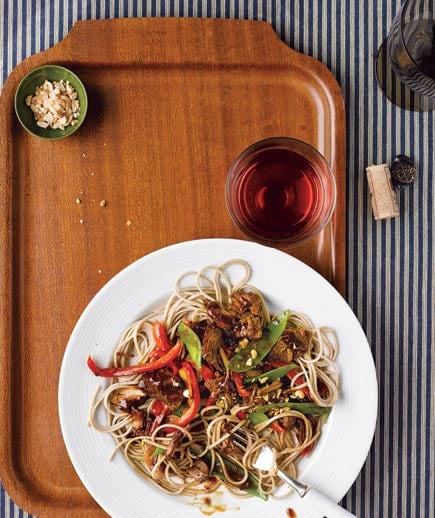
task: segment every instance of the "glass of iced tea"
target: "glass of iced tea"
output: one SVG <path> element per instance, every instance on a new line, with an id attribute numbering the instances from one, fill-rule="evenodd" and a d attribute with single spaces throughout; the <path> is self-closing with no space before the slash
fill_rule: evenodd
<path id="1" fill-rule="evenodd" d="M 226 201 L 229 213 L 236 226 L 247 236 L 253 240 L 278 246 L 293 246 L 298 245 L 320 233 L 329 222 L 335 208 L 336 196 L 335 178 L 325 158 L 314 148 L 308 144 L 296 139 L 285 137 L 273 137 L 254 143 L 242 152 L 233 163 L 228 173 L 225 190 Z"/>

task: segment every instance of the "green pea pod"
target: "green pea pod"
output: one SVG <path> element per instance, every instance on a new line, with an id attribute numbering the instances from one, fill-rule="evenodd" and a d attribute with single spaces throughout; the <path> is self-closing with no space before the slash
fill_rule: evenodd
<path id="1" fill-rule="evenodd" d="M 321 407 L 311 402 L 282 402 L 280 403 L 272 403 L 264 405 L 260 405 L 255 407 L 255 413 L 267 413 L 267 412 L 282 408 L 287 408 L 298 411 L 304 414 L 309 415 L 321 415 L 325 423 L 330 413 L 331 409 L 330 407 Z"/>
<path id="2" fill-rule="evenodd" d="M 255 383 L 264 384 L 268 383 L 277 379 L 280 379 L 286 375 L 289 371 L 298 367 L 294 362 L 289 364 L 285 365 L 275 369 L 268 371 L 256 376 L 244 379 L 244 384 L 251 384 Z"/>
<path id="3" fill-rule="evenodd" d="M 256 496 L 265 501 L 268 501 L 268 496 L 261 491 L 258 480 L 255 476 L 250 473 L 248 475 L 247 487 L 243 486 L 243 491 L 251 495 Z M 239 466 L 225 458 L 226 459 L 222 459 L 224 464 L 233 472 L 243 473 Z M 214 474 L 219 478 L 225 481 L 225 476 L 219 461 L 220 460 L 216 459 L 215 468 Z"/>
<path id="4" fill-rule="evenodd" d="M 231 471 L 243 475 L 243 470 L 239 466 L 227 458 L 220 458 L 216 457 L 215 460 L 213 474 L 225 482 L 226 478 L 222 466 L 223 462 Z M 260 490 L 258 479 L 249 472 L 247 484 L 242 490 L 251 495 L 256 496 L 263 500 L 267 501 L 269 497 Z M 211 457 L 210 452 L 206 452 L 202 457 L 206 462 L 207 464 L 211 464 Z M 192 448 L 193 453 L 196 455 L 201 456 L 201 452 Z"/>
<path id="5" fill-rule="evenodd" d="M 196 333 L 187 325 L 182 321 L 181 321 L 177 327 L 177 331 L 180 339 L 186 348 L 192 360 L 198 368 L 201 368 L 202 362 L 202 345 L 200 340 Z"/>
<path id="6" fill-rule="evenodd" d="M 252 341 L 238 353 L 231 358 L 228 367 L 229 370 L 237 372 L 244 372 L 249 370 L 256 366 L 264 359 L 281 336 L 286 327 L 290 313 L 289 309 L 272 320 L 264 330 L 262 338 Z M 250 351 L 255 351 L 254 356 Z"/>
<path id="7" fill-rule="evenodd" d="M 250 422 L 254 425 L 260 424 L 261 423 L 269 419 L 267 415 L 265 413 L 261 412 L 252 412 L 248 414 L 248 418 Z"/>
<path id="8" fill-rule="evenodd" d="M 167 450 L 164 448 L 160 447 L 156 447 L 153 453 L 153 456 L 157 456 L 156 457 L 161 454 L 166 452 Z"/>

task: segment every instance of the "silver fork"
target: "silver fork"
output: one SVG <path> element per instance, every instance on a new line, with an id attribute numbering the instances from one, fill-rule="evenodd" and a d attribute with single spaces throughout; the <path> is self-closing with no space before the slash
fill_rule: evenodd
<path id="1" fill-rule="evenodd" d="M 348 518 L 356 516 L 346 510 L 324 494 L 292 477 L 283 471 L 277 464 L 274 450 L 268 445 L 264 443 L 253 466 L 259 470 L 270 472 L 276 470 L 278 476 L 292 488 L 300 498 L 310 506 L 322 514 L 323 518 Z M 231 434 L 234 443 L 243 450 L 247 445 L 246 439 L 240 430 L 237 430 Z"/>

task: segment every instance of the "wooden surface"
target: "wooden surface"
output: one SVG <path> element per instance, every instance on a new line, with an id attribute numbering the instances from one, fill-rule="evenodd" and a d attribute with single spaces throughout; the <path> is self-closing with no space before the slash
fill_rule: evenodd
<path id="1" fill-rule="evenodd" d="M 225 173 L 238 153 L 256 140 L 276 135 L 296 137 L 317 147 L 332 165 L 338 184 L 338 202 L 333 220 L 318 238 L 289 252 L 322 273 L 343 294 L 345 289 L 345 119 L 342 93 L 330 72 L 318 62 L 284 46 L 267 23 L 235 20 L 151 18 L 77 22 L 70 34 L 60 44 L 21 63 L 7 79 L 0 100 L 0 239 L 1 245 L 0 274 L 0 396 L 4 405 L 0 420 L 0 477 L 13 500 L 27 511 L 42 516 L 104 516 L 75 473 L 63 445 L 57 411 L 57 391 L 59 371 L 66 344 L 77 318 L 101 286 L 122 268 L 148 252 L 176 242 L 207 237 L 241 237 L 226 212 L 224 196 Z M 89 111 L 84 125 L 73 137 L 49 143 L 26 134 L 13 113 L 13 96 L 20 79 L 31 69 L 45 63 L 63 64 L 78 74 L 88 89 Z"/>

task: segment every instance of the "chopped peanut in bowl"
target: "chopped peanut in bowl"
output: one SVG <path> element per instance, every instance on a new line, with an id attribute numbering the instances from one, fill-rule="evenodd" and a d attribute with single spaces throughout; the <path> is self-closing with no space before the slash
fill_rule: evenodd
<path id="1" fill-rule="evenodd" d="M 37 125 L 42 128 L 58 129 L 63 130 L 69 126 L 74 126 L 79 123 L 78 119 L 80 115 L 80 106 L 76 90 L 69 82 L 62 79 L 59 81 L 53 81 L 45 80 L 43 84 L 37 87 L 35 93 L 26 97 L 25 100 L 26 105 L 32 110 Z"/>

